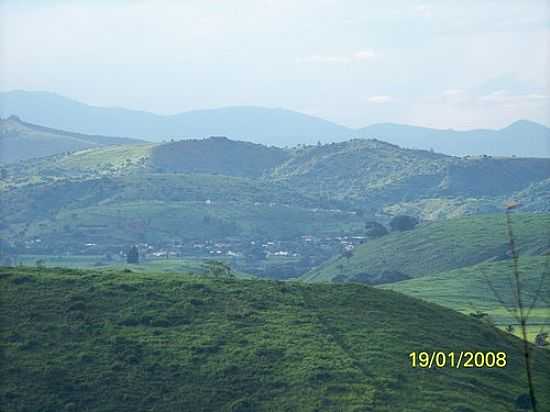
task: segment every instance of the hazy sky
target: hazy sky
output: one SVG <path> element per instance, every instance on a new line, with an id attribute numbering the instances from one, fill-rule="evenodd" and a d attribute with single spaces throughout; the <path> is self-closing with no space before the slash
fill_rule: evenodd
<path id="1" fill-rule="evenodd" d="M 377 1 L 359 0 L 235 0 L 228 1 L 186 0 L 88 1 L 0 0 L 0 90 L 20 89 L 52 91 L 90 104 L 131 108 L 163 113 L 236 105 L 255 105 L 286 108 L 312 114 L 352 127 L 388 121 L 447 128 L 502 127 L 521 117 L 550 124 L 550 0 Z"/>

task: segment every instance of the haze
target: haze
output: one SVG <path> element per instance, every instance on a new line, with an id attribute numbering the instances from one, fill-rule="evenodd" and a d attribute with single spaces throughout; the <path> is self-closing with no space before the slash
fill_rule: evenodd
<path id="1" fill-rule="evenodd" d="M 15 89 L 52 91 L 93 105 L 117 106 L 166 114 L 189 110 L 241 105 L 281 107 L 314 115 L 351 127 L 360 127 L 377 122 L 393 122 L 440 128 L 501 128 L 518 119 L 527 119 L 550 125 L 549 45 L 550 23 L 548 2 L 532 0 L 528 2 L 506 1 L 419 2 L 409 1 L 263 1 L 241 0 L 228 2 L 200 1 L 5 1 L 1 3 L 0 89 L 6 91 Z"/>

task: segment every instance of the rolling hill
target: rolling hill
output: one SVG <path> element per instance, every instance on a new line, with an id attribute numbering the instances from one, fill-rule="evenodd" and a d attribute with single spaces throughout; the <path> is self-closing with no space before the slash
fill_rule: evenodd
<path id="1" fill-rule="evenodd" d="M 352 257 L 338 257 L 303 275 L 300 279 L 311 282 L 327 281 L 346 282 L 385 283 L 426 276 L 473 265 L 488 261 L 508 260 L 508 244 L 504 216 L 487 214 L 425 223 L 418 226 L 412 231 L 394 232 L 380 238 L 370 240 L 354 250 Z M 517 213 L 513 217 L 513 226 L 520 254 L 528 256 L 542 255 L 550 249 L 549 238 L 550 214 Z"/>
<path id="2" fill-rule="evenodd" d="M 373 208 L 421 199 L 456 197 L 479 197 L 506 196 L 527 188 L 530 184 L 541 181 L 550 177 L 550 159 L 499 158 L 483 157 L 458 158 L 422 150 L 404 149 L 392 144 L 376 140 L 355 139 L 346 142 L 297 148 L 292 157 L 273 171 L 272 176 L 276 181 L 283 181 L 303 192 L 327 199 L 335 199 L 359 202 Z"/>
<path id="3" fill-rule="evenodd" d="M 0 119 L 0 163 L 11 163 L 28 159 L 42 157 L 65 152 L 72 152 L 95 147 L 111 145 L 123 145 L 144 143 L 142 140 L 94 135 L 88 135 L 49 128 L 25 122 L 14 116 L 4 119 Z"/>
<path id="4" fill-rule="evenodd" d="M 463 313 L 484 312 L 488 314 L 492 320 L 501 325 L 518 323 L 513 317 L 502 305 L 497 299 L 492 291 L 491 286 L 495 289 L 509 309 L 514 307 L 515 298 L 510 287 L 510 282 L 513 272 L 511 260 L 485 262 L 474 265 L 380 286 L 382 288 L 388 289 L 454 309 Z M 541 275 L 548 270 L 548 256 L 524 256 L 520 258 L 519 270 L 523 282 L 522 299 L 529 305 L 533 301 L 540 287 L 540 293 L 530 318 L 534 330 L 540 330 L 541 323 L 547 324 L 546 329 L 550 328 L 550 279 L 543 280 L 541 285 Z"/>
<path id="5" fill-rule="evenodd" d="M 384 140 L 403 147 L 437 151 L 451 155 L 479 155 L 535 157 L 550 157 L 550 129 L 534 122 L 524 120 L 518 121 L 500 130 L 474 130 L 464 131 L 444 130 L 396 124 L 376 124 L 360 129 L 353 129 L 316 117 L 288 110 L 251 106 L 189 111 L 173 115 L 159 115 L 141 111 L 91 106 L 51 93 L 18 90 L 0 93 L 0 116 L 17 115 L 31 122 L 55 128 L 92 134 L 126 136 L 155 141 L 188 138 L 202 138 L 214 135 L 280 147 L 307 144 L 338 142 L 354 138 L 364 138 Z"/>
<path id="6" fill-rule="evenodd" d="M 93 254 L 119 251 L 130 243 L 150 241 L 156 244 L 237 238 L 243 241 L 292 239 L 310 235 L 332 237 L 330 249 L 319 246 L 314 259 L 329 258 L 341 248 L 334 239 L 339 236 L 363 234 L 364 220 L 375 219 L 386 222 L 390 216 L 404 210 L 431 220 L 474 213 L 499 212 L 505 199 L 516 197 L 532 212 L 548 210 L 540 196 L 550 175 L 550 159 L 532 159 L 456 158 L 426 151 L 404 149 L 376 140 L 356 140 L 335 144 L 301 147 L 287 150 L 217 137 L 209 139 L 98 147 L 3 166 L 0 192 L 3 208 L 0 235 L 10 244 L 40 241 L 44 243 L 31 243 L 45 253 L 57 253 L 62 250 L 79 254 L 88 251 Z M 85 244 L 97 244 L 100 250 L 90 251 Z"/>
<path id="7" fill-rule="evenodd" d="M 514 400 L 526 391 L 520 340 L 488 325 L 445 308 L 391 292 L 358 285 L 317 285 L 199 277 L 186 275 L 44 269 L 2 268 L 0 278 L 3 296 L 0 310 L 3 374 L 0 390 L 0 401 L 7 410 L 60 410 L 131 411 L 152 409 L 160 411 L 193 410 L 263 411 L 276 410 L 325 411 L 333 410 L 384 411 L 409 410 L 461 412 L 470 411 L 514 411 Z M 410 367 L 409 352 L 418 351 L 501 351 L 507 353 L 507 368 L 461 368 L 423 369 Z M 542 411 L 550 405 L 549 393 L 545 390 L 550 384 L 550 352 L 533 348 L 534 381 Z"/>

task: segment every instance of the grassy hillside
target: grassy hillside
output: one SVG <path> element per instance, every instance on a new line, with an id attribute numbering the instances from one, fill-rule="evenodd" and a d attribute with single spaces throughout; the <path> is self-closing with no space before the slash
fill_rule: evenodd
<path id="1" fill-rule="evenodd" d="M 48 411 L 71 410 L 117 411 L 158 410 L 266 411 L 273 410 L 327 411 L 331 410 L 378 411 L 415 410 L 444 412 L 471 411 L 512 411 L 514 399 L 526 391 L 519 340 L 480 322 L 447 309 L 400 295 L 359 285 L 316 285 L 216 279 L 180 275 L 40 269 L 3 269 L 0 278 L 2 294 L 0 315 L 3 373 L 0 389 L 1 405 L 9 411 L 37 410 Z M 408 353 L 417 350 L 459 351 L 463 350 L 504 351 L 509 355 L 506 369 L 414 369 L 409 366 Z M 550 407 L 550 396 L 543 390 L 550 385 L 550 352 L 534 349 L 535 383 L 542 411 Z"/>
<path id="2" fill-rule="evenodd" d="M 339 257 L 305 274 L 302 279 L 308 281 L 349 281 L 366 282 L 373 281 L 386 273 L 397 272 L 408 277 L 419 277 L 472 265 L 490 260 L 501 260 L 507 258 L 508 242 L 505 225 L 505 215 L 500 214 L 471 216 L 422 224 L 412 231 L 394 232 L 381 238 L 371 240 L 355 249 L 351 258 Z M 513 227 L 521 255 L 540 255 L 549 249 L 550 214 L 517 213 L 513 217 Z"/>
<path id="3" fill-rule="evenodd" d="M 88 135 L 49 128 L 25 122 L 16 117 L 12 117 L 5 119 L 0 119 L 0 163 L 11 163 L 32 158 L 42 157 L 65 152 L 71 152 L 93 147 L 109 145 L 134 144 L 143 143 L 143 141 L 135 139 L 92 135 Z"/>
<path id="4" fill-rule="evenodd" d="M 376 140 L 364 140 L 356 139 L 347 142 L 318 146 L 312 146 L 296 149 L 291 159 L 273 171 L 273 178 L 287 182 L 302 192 L 328 199 L 344 199 L 373 207 L 422 199 L 468 197 L 498 197 L 507 196 L 526 188 L 531 184 L 550 177 L 550 159 L 478 158 L 456 158 L 426 151 L 404 149 L 391 144 Z"/>
<path id="5" fill-rule="evenodd" d="M 511 260 L 494 262 L 485 262 L 480 264 L 381 286 L 399 292 L 445 306 L 464 313 L 470 313 L 478 311 L 488 313 L 492 320 L 501 325 L 517 323 L 510 314 L 497 299 L 491 289 L 491 284 L 504 301 L 509 309 L 513 307 L 515 299 L 509 282 L 512 278 L 512 267 Z M 526 302 L 532 302 L 539 288 L 541 276 L 548 269 L 549 257 L 539 256 L 526 256 L 520 259 L 520 275 L 523 280 L 522 299 Z M 542 323 L 546 324 L 546 331 L 550 330 L 550 277 L 548 275 L 541 285 L 540 294 L 531 316 L 530 320 L 534 325 L 533 330 L 541 329 Z"/>
<path id="6" fill-rule="evenodd" d="M 290 155 L 288 151 L 274 147 L 269 147 L 257 144 L 230 140 L 224 137 L 213 137 L 203 140 L 186 140 L 160 145 L 153 149 L 151 157 L 151 166 L 156 170 L 161 170 L 173 172 L 218 174 L 231 176 L 258 177 L 267 173 L 272 169 L 287 160 Z"/>

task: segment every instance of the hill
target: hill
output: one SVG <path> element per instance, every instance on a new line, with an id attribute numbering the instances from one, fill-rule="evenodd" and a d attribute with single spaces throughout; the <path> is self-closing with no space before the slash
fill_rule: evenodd
<path id="1" fill-rule="evenodd" d="M 203 140 L 185 140 L 156 146 L 152 151 L 150 162 L 152 167 L 156 170 L 173 172 L 218 174 L 227 176 L 258 177 L 269 172 L 273 168 L 287 160 L 290 155 L 289 151 L 274 147 L 267 147 L 263 145 L 230 140 L 224 137 L 211 137 Z"/>
<path id="2" fill-rule="evenodd" d="M 272 178 L 278 181 L 283 181 L 305 193 L 327 199 L 335 199 L 359 202 L 373 208 L 421 199 L 457 197 L 479 197 L 506 196 L 526 188 L 531 184 L 550 177 L 550 159 L 495 158 L 485 157 L 458 158 L 422 150 L 403 149 L 395 145 L 377 140 L 354 139 L 346 142 L 297 148 L 291 158 L 273 171 Z"/>
<path id="3" fill-rule="evenodd" d="M 129 411 L 154 409 L 159 411 L 196 410 L 266 411 L 271 410 L 361 410 L 392 411 L 399 410 L 446 411 L 514 411 L 514 399 L 526 390 L 519 340 L 479 321 L 447 309 L 388 291 L 379 290 L 359 285 L 311 285 L 209 278 L 186 275 L 161 275 L 121 272 L 77 271 L 65 269 L 2 269 L 0 278 L 3 295 L 0 314 L 4 370 L 0 391 L 1 405 L 12 411 L 35 410 L 62 410 Z M 434 351 L 500 351 L 508 353 L 505 369 L 423 369 L 410 367 L 408 353 L 421 350 Z M 550 399 L 544 388 L 549 386 L 550 352 L 534 348 L 535 382 L 541 409 L 548 409 Z"/>
<path id="4" fill-rule="evenodd" d="M 500 325 L 516 324 L 517 322 L 496 298 L 490 286 L 492 285 L 509 309 L 514 307 L 514 296 L 510 287 L 510 281 L 513 272 L 511 260 L 500 261 L 484 262 L 479 264 L 380 286 L 381 287 L 445 306 L 463 313 L 470 313 L 478 311 L 487 313 L 493 321 Z M 526 302 L 532 302 L 541 286 L 539 297 L 530 317 L 530 323 L 536 325 L 531 328 L 535 331 L 540 330 L 542 323 L 547 324 L 546 329 L 550 328 L 550 282 L 548 278 L 540 284 L 541 275 L 548 270 L 548 257 L 542 256 L 525 256 L 520 258 L 520 275 L 523 280 L 522 299 Z"/>
<path id="5" fill-rule="evenodd" d="M 421 224 L 413 230 L 404 232 L 394 232 L 380 238 L 370 240 L 354 250 L 350 258 L 338 257 L 319 267 L 303 275 L 302 279 L 308 281 L 349 281 L 371 283 L 385 283 L 430 275 L 493 260 L 508 260 L 508 240 L 506 234 L 505 219 L 503 215 L 488 215 L 470 216 Z M 517 213 L 513 217 L 513 226 L 517 242 L 521 255 L 541 255 L 550 249 L 549 238 L 550 214 Z"/>
<path id="6" fill-rule="evenodd" d="M 14 116 L 4 119 L 0 119 L 0 163 L 11 163 L 32 158 L 42 157 L 65 152 L 71 152 L 94 147 L 110 145 L 123 145 L 144 143 L 142 140 L 94 135 L 88 135 L 49 128 L 25 122 Z"/>
<path id="7" fill-rule="evenodd" d="M 321 142 L 338 142 L 354 138 L 380 139 L 403 147 L 430 150 L 456 156 L 475 155 L 538 157 L 550 157 L 550 129 L 532 121 L 520 120 L 501 130 L 478 130 L 460 131 L 436 129 L 396 124 L 376 124 L 359 129 L 352 129 L 320 118 L 282 109 L 247 106 L 192 111 L 171 115 L 159 115 L 142 111 L 92 106 L 51 93 L 43 92 L 32 92 L 20 90 L 0 93 L 0 116 L 17 115 L 31 122 L 56 128 L 92 134 L 127 136 L 155 141 L 167 139 L 200 138 L 211 136 L 227 136 L 231 138 L 280 147 Z"/>
<path id="8" fill-rule="evenodd" d="M 436 129 L 389 123 L 374 124 L 358 130 L 355 135 L 364 138 L 377 138 L 403 147 L 430 150 L 457 156 L 474 155 L 511 156 L 526 157 L 550 157 L 550 128 L 534 122 L 525 120 L 519 120 L 506 127 L 498 130 L 486 129 L 459 131 L 448 129 Z"/>

